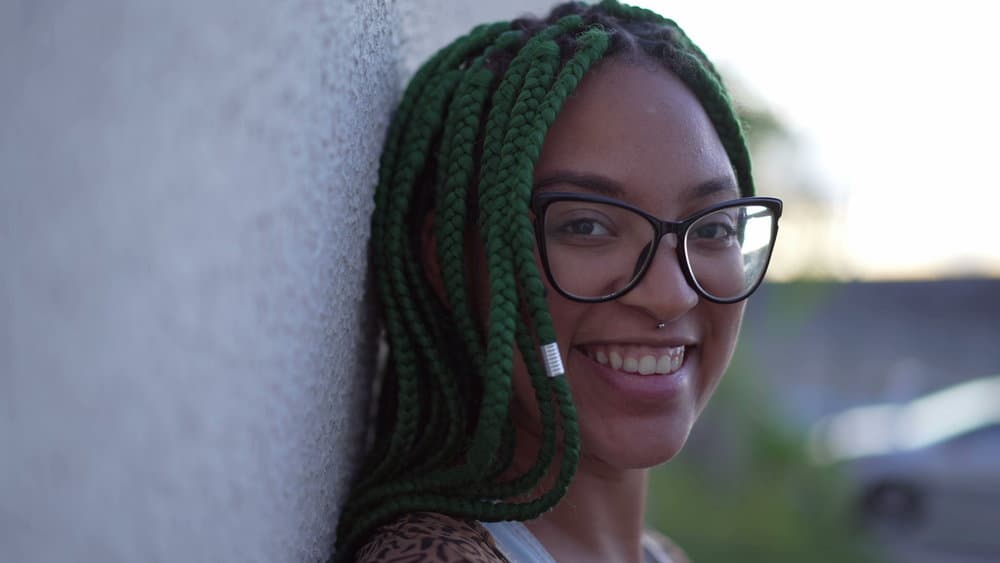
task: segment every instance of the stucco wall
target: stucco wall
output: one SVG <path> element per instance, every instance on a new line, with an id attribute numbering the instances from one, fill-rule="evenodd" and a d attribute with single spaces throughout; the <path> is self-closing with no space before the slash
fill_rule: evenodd
<path id="1" fill-rule="evenodd" d="M 408 69 L 431 50 L 478 21 L 515 15 L 538 2 L 497 6 L 454 0 L 277 2 L 261 0 L 174 0 L 170 2 L 17 0 L 0 4 L 0 383 L 0 561 L 316 561 L 328 555 L 339 501 L 357 458 L 370 339 L 364 260 L 372 191 L 382 135 Z"/>

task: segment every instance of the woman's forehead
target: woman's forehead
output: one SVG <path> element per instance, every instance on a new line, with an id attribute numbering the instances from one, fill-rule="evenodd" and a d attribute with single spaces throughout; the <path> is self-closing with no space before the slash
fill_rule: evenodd
<path id="1" fill-rule="evenodd" d="M 736 194 L 736 181 L 727 155 L 709 118 L 696 98 L 681 81 L 668 71 L 619 61 L 611 61 L 589 73 L 566 103 L 547 134 L 535 171 L 535 184 L 559 174 L 586 176 L 606 179 L 608 184 L 621 189 L 623 198 L 639 204 L 655 201 L 677 201 L 693 195 L 699 186 L 725 184 L 727 178 Z"/>

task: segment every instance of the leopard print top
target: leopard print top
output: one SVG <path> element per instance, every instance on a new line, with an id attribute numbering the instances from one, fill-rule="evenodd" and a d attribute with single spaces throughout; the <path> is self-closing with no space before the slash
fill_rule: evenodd
<path id="1" fill-rule="evenodd" d="M 492 537 L 484 527 L 476 522 L 458 519 L 438 513 L 410 513 L 376 530 L 369 542 L 357 552 L 358 563 L 382 562 L 405 563 L 510 563 L 497 547 Z"/>
<path id="2" fill-rule="evenodd" d="M 499 549 L 490 533 L 478 522 L 459 519 L 439 513 L 409 513 L 377 529 L 369 540 L 357 553 L 356 561 L 360 563 L 388 562 L 393 563 L 511 563 Z M 647 531 L 646 536 L 653 540 L 671 563 L 690 563 L 686 555 L 667 538 L 655 532 Z"/>

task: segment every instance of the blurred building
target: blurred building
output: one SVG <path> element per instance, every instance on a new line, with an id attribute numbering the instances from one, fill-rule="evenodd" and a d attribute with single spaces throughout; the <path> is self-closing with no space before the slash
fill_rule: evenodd
<path id="1" fill-rule="evenodd" d="M 904 401 L 957 382 L 1000 372 L 1000 279 L 961 279 L 952 280 L 909 282 L 806 282 L 767 284 L 748 303 L 741 344 L 741 369 L 765 382 L 777 399 L 777 407 L 804 424 L 847 407 L 865 403 Z"/>

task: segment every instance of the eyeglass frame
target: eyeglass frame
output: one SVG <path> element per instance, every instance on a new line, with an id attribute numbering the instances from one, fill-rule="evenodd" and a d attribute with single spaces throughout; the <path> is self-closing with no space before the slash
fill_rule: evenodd
<path id="1" fill-rule="evenodd" d="M 587 303 L 601 303 L 622 297 L 637 286 L 648 272 L 663 237 L 672 233 L 677 235 L 676 251 L 680 268 L 689 286 L 701 297 L 718 304 L 733 304 L 744 300 L 754 293 L 763 281 L 772 256 L 778 229 L 778 221 L 782 213 L 783 203 L 779 198 L 757 196 L 740 198 L 711 205 L 679 221 L 663 220 L 639 208 L 620 200 L 602 196 L 572 192 L 558 192 L 540 191 L 532 194 L 531 207 L 534 217 L 537 245 L 545 274 L 553 288 L 560 294 L 570 300 Z M 654 235 L 648 257 L 630 282 L 624 288 L 605 296 L 591 298 L 574 295 L 564 290 L 554 278 L 549 263 L 544 225 L 547 208 L 556 201 L 581 201 L 615 206 L 635 213 L 648 221 L 654 227 Z M 739 297 L 723 299 L 712 296 L 695 280 L 687 255 L 685 242 L 690 226 L 706 216 L 726 208 L 756 205 L 768 208 L 773 214 L 768 253 L 758 280 Z"/>

